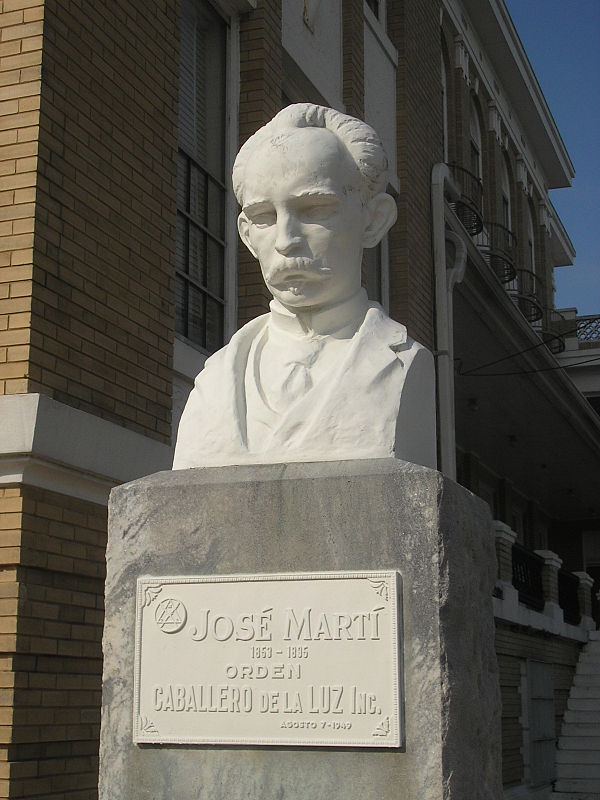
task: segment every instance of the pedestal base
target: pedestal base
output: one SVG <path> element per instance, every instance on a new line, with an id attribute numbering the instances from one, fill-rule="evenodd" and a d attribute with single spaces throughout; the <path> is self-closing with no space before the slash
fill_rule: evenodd
<path id="1" fill-rule="evenodd" d="M 110 497 L 100 777 L 100 800 L 318 800 L 500 800 L 500 703 L 493 635 L 492 592 L 495 576 L 494 542 L 488 506 L 436 472 L 392 459 L 383 460 L 216 468 L 160 473 L 115 489 Z M 136 579 L 142 575 L 186 575 L 390 569 L 402 574 L 406 745 L 403 750 L 267 747 L 134 745 L 132 739 L 134 636 Z"/>

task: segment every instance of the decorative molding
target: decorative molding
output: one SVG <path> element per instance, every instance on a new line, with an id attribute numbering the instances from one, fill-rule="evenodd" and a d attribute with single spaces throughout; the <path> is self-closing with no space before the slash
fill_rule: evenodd
<path id="1" fill-rule="evenodd" d="M 491 100 L 488 105 L 488 127 L 489 131 L 494 133 L 497 140 L 502 145 L 502 120 L 500 112 L 496 104 Z"/>
<path id="2" fill-rule="evenodd" d="M 542 200 L 538 205 L 540 226 L 544 228 L 548 236 L 552 236 L 552 216 L 549 208 L 547 204 Z"/>
<path id="3" fill-rule="evenodd" d="M 541 169 L 531 160 L 531 171 L 535 176 L 536 185 L 541 196 L 549 179 L 553 188 L 569 185 L 574 175 L 574 169 L 546 101 L 542 93 L 505 6 L 498 0 L 482 3 L 477 0 L 443 0 L 443 6 L 457 31 L 455 41 L 460 40 L 467 57 L 477 64 L 480 77 L 490 96 L 495 98 L 503 113 L 506 125 L 513 141 L 517 144 L 525 132 L 536 142 L 541 141 Z M 479 26 L 487 22 L 492 21 L 496 29 L 485 45 L 478 34 Z M 486 56 L 481 60 L 476 57 L 482 51 Z M 517 114 L 512 109 L 520 109 Z"/>
<path id="4" fill-rule="evenodd" d="M 455 39 L 455 67 L 461 70 L 463 77 L 468 85 L 470 85 L 469 62 L 469 54 L 464 40 L 458 35 Z"/>
<path id="5" fill-rule="evenodd" d="M 525 194 L 531 197 L 533 193 L 533 184 L 525 162 L 522 156 L 517 156 L 517 182 L 521 187 Z"/>
<path id="6" fill-rule="evenodd" d="M 0 417 L 3 422 L 0 434 L 0 485 L 23 484 L 45 489 L 103 505 L 107 503 L 110 490 L 113 486 L 171 467 L 172 447 L 108 421 L 58 402 L 41 394 L 24 394 L 0 397 Z"/>
<path id="7" fill-rule="evenodd" d="M 120 482 L 77 470 L 60 464 L 30 455 L 25 455 L 13 457 L 0 454 L 0 486 L 19 485 L 29 486 L 50 491 L 100 505 L 106 506 L 111 489 Z"/>

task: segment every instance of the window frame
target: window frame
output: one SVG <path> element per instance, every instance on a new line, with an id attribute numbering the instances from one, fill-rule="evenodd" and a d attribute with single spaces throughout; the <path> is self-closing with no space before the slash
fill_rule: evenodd
<path id="1" fill-rule="evenodd" d="M 203 2 L 220 15 L 226 25 L 225 48 L 225 98 L 224 118 L 225 131 L 224 182 L 218 181 L 225 192 L 223 238 L 223 340 L 221 346 L 227 343 L 237 328 L 237 220 L 238 212 L 237 203 L 231 187 L 230 177 L 238 146 L 240 71 L 239 16 L 228 9 L 226 3 L 210 0 L 193 0 L 197 4 Z M 174 363 L 175 371 L 192 380 L 213 352 L 202 345 L 179 332 L 175 332 Z M 178 136 L 178 152 L 181 150 Z M 191 158 L 186 152 L 186 158 Z"/>

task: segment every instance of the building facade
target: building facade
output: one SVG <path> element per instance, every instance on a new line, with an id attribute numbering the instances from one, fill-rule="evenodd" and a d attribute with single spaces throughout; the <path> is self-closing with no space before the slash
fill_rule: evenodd
<path id="1" fill-rule="evenodd" d="M 112 486 L 170 466 L 177 424 L 195 374 L 240 325 L 267 310 L 269 298 L 257 265 L 238 241 L 230 170 L 239 145 L 289 102 L 308 101 L 329 105 L 364 119 L 380 132 L 390 160 L 390 191 L 398 201 L 398 221 L 381 245 L 364 255 L 366 288 L 436 356 L 439 459 L 441 469 L 488 502 L 496 522 L 499 580 L 494 604 L 503 705 L 504 775 L 507 797 L 545 796 L 554 777 L 554 748 L 577 659 L 591 622 L 589 574 L 600 580 L 600 510 L 597 478 L 600 461 L 600 419 L 557 360 L 571 329 L 554 307 L 552 271 L 573 260 L 574 250 L 548 196 L 549 189 L 569 186 L 574 169 L 502 0 L 117 0 L 1 0 L 0 71 L 0 536 L 2 559 L 0 578 L 0 797 L 78 800 L 96 797 L 102 661 L 101 644 L 107 497 Z"/>

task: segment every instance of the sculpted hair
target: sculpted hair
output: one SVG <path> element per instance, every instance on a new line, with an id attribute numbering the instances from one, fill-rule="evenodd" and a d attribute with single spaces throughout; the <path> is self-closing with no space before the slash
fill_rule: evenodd
<path id="1" fill-rule="evenodd" d="M 358 119 L 329 108 L 307 103 L 297 103 L 285 108 L 247 140 L 240 150 L 235 160 L 232 173 L 233 189 L 239 204 L 243 207 L 243 192 L 246 165 L 257 148 L 274 136 L 281 132 L 307 127 L 324 128 L 336 135 L 346 148 L 362 176 L 362 196 L 365 201 L 386 190 L 388 162 L 381 140 L 372 127 Z"/>

